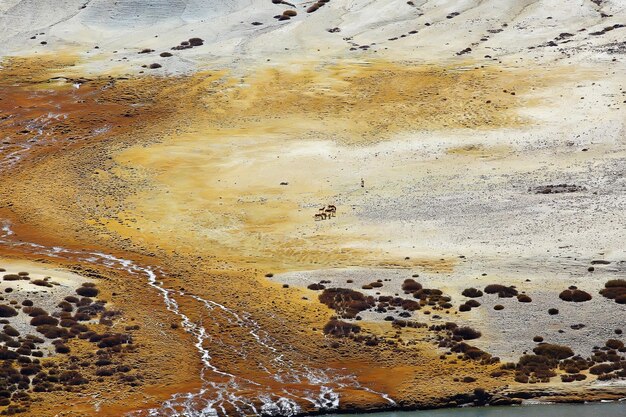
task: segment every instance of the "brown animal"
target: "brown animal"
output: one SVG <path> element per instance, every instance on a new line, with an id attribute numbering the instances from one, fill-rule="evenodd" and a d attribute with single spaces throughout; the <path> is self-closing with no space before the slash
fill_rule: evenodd
<path id="1" fill-rule="evenodd" d="M 325 213 L 328 213 L 329 218 L 330 217 L 334 217 L 336 213 L 336 207 L 333 205 L 327 205 L 329 206 L 325 209 Z"/>
<path id="2" fill-rule="evenodd" d="M 327 217 L 326 213 L 317 213 L 319 214 L 315 214 L 314 217 L 315 221 L 322 220 L 326 220 L 327 218 Z"/>

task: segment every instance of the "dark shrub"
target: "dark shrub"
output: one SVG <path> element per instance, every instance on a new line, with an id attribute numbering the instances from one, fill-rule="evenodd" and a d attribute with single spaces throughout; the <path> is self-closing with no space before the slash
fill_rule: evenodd
<path id="1" fill-rule="evenodd" d="M 360 326 L 343 321 L 332 319 L 324 326 L 323 330 L 325 334 L 337 337 L 344 337 L 348 336 L 353 333 L 360 333 Z"/>
<path id="2" fill-rule="evenodd" d="M 62 344 L 57 344 L 55 347 L 55 351 L 58 353 L 62 354 L 66 354 L 70 352 L 70 348 L 66 345 Z"/>
<path id="3" fill-rule="evenodd" d="M 624 347 L 624 343 L 619 340 L 613 339 L 609 339 L 606 343 L 605 345 L 611 349 L 617 350 L 622 348 Z"/>
<path id="4" fill-rule="evenodd" d="M 532 302 L 532 300 L 529 296 L 524 294 L 521 294 L 517 296 L 518 301 L 524 303 L 528 303 Z"/>
<path id="5" fill-rule="evenodd" d="M 423 288 L 421 284 L 412 279 L 407 279 L 403 282 L 402 286 L 402 290 L 406 293 L 413 293 L 413 292 L 421 290 Z"/>
<path id="6" fill-rule="evenodd" d="M 40 316 L 33 317 L 30 322 L 30 325 L 34 326 L 49 325 L 56 326 L 59 322 L 59 320 L 53 317 L 46 315 L 38 315 Z"/>
<path id="7" fill-rule="evenodd" d="M 483 293 L 481 290 L 471 287 L 473 288 L 468 288 L 463 290 L 462 295 L 466 297 L 473 298 L 483 297 Z"/>
<path id="8" fill-rule="evenodd" d="M 21 334 L 16 329 L 9 325 L 5 325 L 3 329 L 4 329 L 4 333 L 9 336 L 16 337 L 17 337 Z"/>
<path id="9" fill-rule="evenodd" d="M 21 277 L 19 275 L 15 274 L 8 274 L 3 276 L 3 280 L 8 281 L 16 281 L 21 279 Z"/>
<path id="10" fill-rule="evenodd" d="M 195 38 L 190 38 L 188 41 L 191 46 L 199 46 L 203 45 L 203 41 L 201 38 L 193 37 Z"/>
<path id="11" fill-rule="evenodd" d="M 320 290 L 324 290 L 326 287 L 322 284 L 314 283 L 307 286 L 308 289 L 316 291 Z"/>
<path id="12" fill-rule="evenodd" d="M 476 300 L 471 299 L 473 300 L 468 300 L 465 304 L 470 307 L 472 308 L 476 308 L 482 305 L 481 304 L 481 303 Z"/>
<path id="13" fill-rule="evenodd" d="M 421 309 L 420 305 L 417 301 L 411 300 L 403 300 L 401 303 L 401 307 L 406 310 L 411 311 L 415 311 Z"/>
<path id="14" fill-rule="evenodd" d="M 75 320 L 71 319 L 63 319 L 60 321 L 60 325 L 61 327 L 70 328 L 77 324 Z"/>
<path id="15" fill-rule="evenodd" d="M 375 305 L 374 297 L 366 296 L 360 292 L 348 289 L 336 288 L 325 289 L 319 297 L 320 302 L 335 310 L 341 318 L 354 318 L 360 312 L 369 309 Z"/>
<path id="16" fill-rule="evenodd" d="M 469 327 L 465 326 L 466 327 L 458 327 L 453 330 L 453 335 L 458 336 L 466 340 L 471 340 L 476 339 L 481 337 L 481 333 L 478 331 Z"/>
<path id="17" fill-rule="evenodd" d="M 557 315 L 559 314 L 559 310 L 555 308 L 550 308 L 548 311 L 549 314 L 552 315 Z"/>
<path id="18" fill-rule="evenodd" d="M 494 310 L 499 311 L 504 309 L 504 306 L 502 305 L 498 305 L 500 304 L 494 306 Z"/>
<path id="19" fill-rule="evenodd" d="M 103 348 L 117 346 L 129 342 L 130 338 L 128 335 L 120 334 L 106 334 L 99 342 L 97 346 L 100 348 Z"/>
<path id="20" fill-rule="evenodd" d="M 60 328 L 55 326 L 49 325 L 43 325 L 36 328 L 38 332 L 43 334 L 46 338 L 50 339 L 63 338 L 67 338 L 71 335 L 68 330 L 64 328 Z"/>
<path id="21" fill-rule="evenodd" d="M 76 291 L 77 294 L 83 297 L 96 297 L 100 291 L 96 288 L 83 286 L 79 288 Z"/>
<path id="22" fill-rule="evenodd" d="M 612 372 L 614 370 L 614 366 L 611 364 L 599 364 L 592 366 L 589 370 L 589 372 L 594 375 L 599 375 Z"/>
<path id="23" fill-rule="evenodd" d="M 560 360 L 565 359 L 574 355 L 572 349 L 566 346 L 544 343 L 546 344 L 541 344 L 533 348 L 533 352 L 537 355 L 539 355 Z"/>
<path id="24" fill-rule="evenodd" d="M 476 381 L 476 378 L 468 376 L 467 376 L 462 379 L 462 382 L 467 383 L 471 383 Z"/>
<path id="25" fill-rule="evenodd" d="M 624 279 L 613 279 L 615 280 L 610 280 L 605 283 L 605 287 L 608 288 L 626 288 L 626 280 Z"/>
<path id="26" fill-rule="evenodd" d="M 52 287 L 54 286 L 45 280 L 41 279 L 34 279 L 36 280 L 32 280 L 31 283 L 37 286 L 48 287 Z"/>
<path id="27" fill-rule="evenodd" d="M 485 287 L 484 292 L 488 294 L 497 294 L 501 298 L 511 298 L 517 295 L 518 291 L 514 287 L 510 286 L 506 286 L 499 284 L 490 284 Z"/>
<path id="28" fill-rule="evenodd" d="M 95 373 L 98 376 L 110 376 L 114 375 L 115 371 L 114 369 L 110 368 L 99 368 L 101 369 L 97 369 Z"/>
<path id="29" fill-rule="evenodd" d="M 87 384 L 89 381 L 85 378 L 77 371 L 65 371 L 60 374 L 59 377 L 60 382 L 66 385 L 80 385 Z"/>
<path id="30" fill-rule="evenodd" d="M 463 304 L 459 306 L 459 311 L 462 312 L 466 312 L 471 310 L 471 308 L 470 306 L 466 304 Z"/>
<path id="31" fill-rule="evenodd" d="M 544 341 L 544 338 L 540 336 L 535 336 L 533 339 L 534 342 L 539 343 Z"/>
<path id="32" fill-rule="evenodd" d="M 8 305 L 0 305 L 0 317 L 13 317 L 18 315 L 18 312 L 12 307 Z"/>
<path id="33" fill-rule="evenodd" d="M 73 308 L 72 304 L 66 301 L 63 301 L 59 303 L 58 306 L 60 308 L 65 312 L 72 312 L 73 310 Z"/>
<path id="34" fill-rule="evenodd" d="M 577 289 L 568 289 L 563 291 L 559 294 L 559 298 L 565 301 L 572 302 L 583 302 L 591 300 L 592 298 L 590 294 L 584 291 Z"/>
<path id="35" fill-rule="evenodd" d="M 164 52 L 160 53 L 160 56 L 163 57 L 172 57 L 173 55 L 171 53 L 167 52 Z"/>
<path id="36" fill-rule="evenodd" d="M 64 298 L 64 300 L 70 303 L 78 303 L 79 301 L 79 299 L 77 297 L 73 296 L 68 296 Z"/>
<path id="37" fill-rule="evenodd" d="M 30 307 L 33 306 L 33 301 L 29 300 L 30 299 L 26 299 L 24 300 L 23 300 L 21 304 L 24 306 Z"/>
<path id="38" fill-rule="evenodd" d="M 37 307 L 33 307 L 27 312 L 30 317 L 34 317 L 42 315 L 48 315 L 48 313 L 44 310 L 41 308 Z"/>

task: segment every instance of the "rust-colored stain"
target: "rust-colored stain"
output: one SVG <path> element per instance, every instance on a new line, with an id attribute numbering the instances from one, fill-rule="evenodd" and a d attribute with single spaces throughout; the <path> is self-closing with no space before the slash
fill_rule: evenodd
<path id="1" fill-rule="evenodd" d="M 273 173 L 302 166 L 297 144 L 325 140 L 349 149 L 390 140 L 406 132 L 458 128 L 486 129 L 524 124 L 515 111 L 523 102 L 524 92 L 536 83 L 532 74 L 493 68 L 420 66 L 386 62 L 321 64 L 296 62 L 290 69 L 264 68 L 238 78 L 221 70 L 171 78 L 80 77 L 72 72 L 72 57 L 9 60 L 0 71 L 0 215 L 11 221 L 18 239 L 44 245 L 117 254 L 165 270 L 164 287 L 216 300 L 234 311 L 246 311 L 281 349 L 285 361 L 305 367 L 330 369 L 337 374 L 353 374 L 360 384 L 416 404 L 480 387 L 497 387 L 509 381 L 486 378 L 493 367 L 443 361 L 431 343 L 366 347 L 352 340 L 342 340 L 335 349 L 320 330 L 333 313 L 298 288 L 284 289 L 263 279 L 264 272 L 334 266 L 419 267 L 432 271 L 452 271 L 456 261 L 436 258 L 390 259 L 383 249 L 367 246 L 380 237 L 375 232 L 345 233 L 359 218 L 350 212 L 312 231 L 311 211 L 302 202 L 325 201 L 348 186 L 349 179 L 328 185 L 305 180 L 307 176 L 323 178 L 325 162 L 302 172 L 302 189 L 282 189 Z M 98 412 L 81 392 L 38 394 L 32 410 L 41 416 L 53 415 L 73 403 L 75 415 L 120 415 L 123 411 L 149 408 L 166 400 L 171 394 L 199 388 L 199 358 L 188 333 L 169 325 L 177 320 L 142 279 L 109 270 L 103 288 L 122 295 L 123 316 L 147 323 L 139 336 L 146 379 L 140 394 L 109 382 L 94 382 L 87 393 L 106 392 Z M 281 371 L 273 352 L 217 309 L 210 314 L 196 301 L 180 298 L 180 307 L 193 321 L 202 322 L 213 338 L 206 342 L 215 366 L 254 382 L 277 394 L 286 387 L 296 393 L 312 388 L 306 382 L 280 383 L 270 376 Z M 0 245 L 0 255 L 40 260 L 63 266 L 71 266 L 78 259 L 44 256 L 22 245 Z M 381 396 L 346 385 L 342 390 L 344 404 L 384 405 Z M 472 386 L 452 383 L 453 378 L 469 373 L 478 378 Z M 293 166 L 275 157 L 289 147 Z M 240 385 L 241 394 L 257 389 L 254 384 Z M 224 376 L 207 375 L 219 383 Z M 395 329 L 383 336 L 393 338 Z"/>

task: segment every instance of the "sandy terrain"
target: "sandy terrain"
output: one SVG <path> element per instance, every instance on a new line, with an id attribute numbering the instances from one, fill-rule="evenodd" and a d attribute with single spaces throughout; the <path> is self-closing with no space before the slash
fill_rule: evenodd
<path id="1" fill-rule="evenodd" d="M 0 5 L 0 227 L 0 267 L 60 283 L 35 294 L 27 280 L 2 282 L 0 288 L 14 287 L 4 301 L 34 297 L 49 310 L 84 282 L 95 282 L 114 317 L 100 314 L 88 322 L 94 332 L 130 335 L 118 348 L 97 346 L 99 340 L 60 337 L 73 354 L 51 352 L 53 339 L 44 341 L 51 356 L 41 359 L 64 372 L 79 369 L 86 383 L 38 393 L 33 380 L 19 389 L 30 394 L 28 402 L 13 393 L 8 406 L 27 415 L 291 415 L 311 412 L 511 402 L 514 396 L 555 396 L 564 400 L 623 398 L 626 394 L 623 375 L 619 375 L 626 307 L 598 294 L 609 280 L 626 278 L 626 227 L 624 223 L 626 148 L 624 129 L 626 99 L 623 33 L 626 16 L 619 1 L 444 1 L 332 0 L 307 13 L 313 3 L 275 4 L 269 0 L 140 2 L 11 0 Z M 348 336 L 327 330 L 339 312 L 319 301 L 324 292 L 306 289 L 311 284 L 350 289 L 375 297 L 402 294 L 402 282 L 416 274 L 415 280 L 450 297 L 450 307 L 394 308 L 379 313 L 366 308 L 347 321 Z M 536 335 L 618 369 L 595 373 L 556 361 L 552 377 L 532 376 L 532 385 L 519 381 L 526 367 L 499 369 L 537 347 Z M 475 299 L 483 305 L 462 313 L 463 289 L 493 284 L 512 285 L 532 298 L 530 304 L 488 293 Z M 449 329 L 427 327 L 449 322 L 470 326 L 483 334 L 467 343 L 483 351 L 472 359 Z M 591 294 L 592 300 L 576 304 L 559 299 L 560 292 L 573 285 Z M 332 204 L 337 214 L 327 219 L 314 218 Z M 560 382 L 567 371 L 586 380 Z M 27 323 L 10 317 L 11 324 L 26 332 Z M 3 359 L 6 365 L 21 369 L 25 363 Z M 380 278 L 382 287 L 361 289 Z"/>

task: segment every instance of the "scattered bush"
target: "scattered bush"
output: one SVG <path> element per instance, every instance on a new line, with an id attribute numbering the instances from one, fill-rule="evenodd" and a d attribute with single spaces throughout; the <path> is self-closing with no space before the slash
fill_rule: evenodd
<path id="1" fill-rule="evenodd" d="M 471 340 L 476 339 L 481 337 L 481 332 L 478 331 L 467 326 L 463 326 L 465 327 L 458 327 L 453 330 L 453 335 L 463 338 L 465 340 Z"/>
<path id="2" fill-rule="evenodd" d="M 533 352 L 537 355 L 539 355 L 559 360 L 565 359 L 575 355 L 572 349 L 566 346 L 545 343 L 537 346 L 533 348 Z"/>
<path id="3" fill-rule="evenodd" d="M 88 286 L 84 286 L 84 283 L 83 286 L 77 289 L 76 292 L 79 295 L 83 297 L 95 297 L 99 294 L 99 290 L 96 288 Z"/>
<path id="4" fill-rule="evenodd" d="M 18 315 L 18 312 L 12 307 L 8 305 L 0 305 L 0 317 L 13 317 Z"/>
<path id="5" fill-rule="evenodd" d="M 472 287 L 463 290 L 462 293 L 463 296 L 471 298 L 475 298 L 482 297 L 484 293 L 480 290 Z"/>
<path id="6" fill-rule="evenodd" d="M 600 291 L 600 294 L 607 298 L 615 300 L 618 304 L 626 304 L 626 280 L 622 279 L 613 279 L 615 280 L 610 280 L 605 283 L 605 288 Z"/>
<path id="7" fill-rule="evenodd" d="M 87 384 L 89 381 L 80 374 L 79 372 L 71 370 L 72 371 L 68 371 L 62 372 L 59 376 L 59 381 L 66 385 L 80 385 Z"/>
<path id="8" fill-rule="evenodd" d="M 532 300 L 528 295 L 524 294 L 519 294 L 517 297 L 518 301 L 522 303 L 528 303 L 532 302 Z"/>
<path id="9" fill-rule="evenodd" d="M 618 350 L 622 348 L 624 348 L 624 344 L 622 341 L 614 339 L 608 339 L 605 345 L 609 348 L 614 350 Z"/>
<path id="10" fill-rule="evenodd" d="M 21 279 L 21 277 L 19 275 L 15 274 L 8 274 L 3 276 L 3 280 L 8 281 L 16 281 Z"/>
<path id="11" fill-rule="evenodd" d="M 323 290 L 326 288 L 323 284 L 314 283 L 307 286 L 308 289 L 316 291 Z"/>
<path id="12" fill-rule="evenodd" d="M 25 312 L 31 317 L 35 317 L 41 315 L 48 315 L 48 311 L 47 313 L 44 309 L 38 307 L 34 307 L 29 309 L 24 309 L 24 313 Z"/>
<path id="13" fill-rule="evenodd" d="M 421 284 L 417 282 L 413 279 L 407 279 L 403 282 L 402 286 L 402 290 L 406 293 L 412 293 L 420 290 L 423 288 Z"/>
<path id="14" fill-rule="evenodd" d="M 9 325 L 5 325 L 3 329 L 5 334 L 12 337 L 17 337 L 21 334 L 16 329 Z"/>
<path id="15" fill-rule="evenodd" d="M 535 336 L 533 339 L 534 342 L 539 343 L 544 341 L 544 338 L 540 336 Z"/>
<path id="16" fill-rule="evenodd" d="M 32 318 L 30 322 L 30 325 L 35 326 L 48 325 L 55 326 L 59 324 L 59 320 L 51 316 L 47 315 L 39 315 L 37 316 Z"/>
<path id="17" fill-rule="evenodd" d="M 495 311 L 500 311 L 504 309 L 504 306 L 502 305 L 498 304 L 493 307 Z"/>
<path id="18" fill-rule="evenodd" d="M 591 300 L 592 296 L 588 293 L 584 291 L 577 289 L 566 289 L 559 294 L 559 298 L 565 301 L 570 302 L 585 302 Z"/>
<path id="19" fill-rule="evenodd" d="M 351 334 L 360 332 L 360 326 L 346 322 L 334 319 L 332 319 L 324 326 L 323 330 L 324 334 L 330 335 L 336 337 L 345 337 Z"/>
<path id="20" fill-rule="evenodd" d="M 559 314 L 559 310 L 555 308 L 552 308 L 548 309 L 549 316 L 550 315 L 557 315 Z"/>
<path id="21" fill-rule="evenodd" d="M 70 352 L 70 348 L 66 345 L 62 344 L 57 344 L 55 347 L 55 352 L 58 353 L 62 354 L 66 354 Z"/>
<path id="22" fill-rule="evenodd" d="M 366 296 L 360 292 L 349 289 L 335 288 L 330 289 L 325 289 L 319 297 L 320 302 L 335 310 L 341 318 L 355 318 L 358 313 L 374 306 L 375 304 L 374 298 L 370 296 Z"/>
<path id="23" fill-rule="evenodd" d="M 518 295 L 518 291 L 512 286 L 506 286 L 499 284 L 490 284 L 485 287 L 484 292 L 488 294 L 497 294 L 501 298 L 511 298 Z"/>

